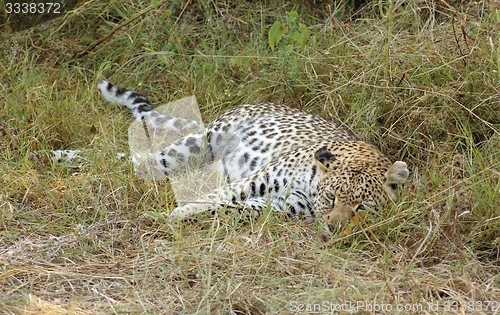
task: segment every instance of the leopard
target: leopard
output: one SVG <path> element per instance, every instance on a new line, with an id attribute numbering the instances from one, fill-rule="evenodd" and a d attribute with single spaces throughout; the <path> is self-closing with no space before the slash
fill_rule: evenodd
<path id="1" fill-rule="evenodd" d="M 152 155 L 153 167 L 156 171 L 168 174 L 201 160 L 226 180 L 222 185 L 193 201 L 185 202 L 177 201 L 177 206 L 166 214 L 170 223 L 193 222 L 200 215 L 214 217 L 220 208 L 246 218 L 258 218 L 268 211 L 274 211 L 318 225 L 323 234 L 331 236 L 335 226 L 344 224 L 362 210 L 377 209 L 396 201 L 409 175 L 406 163 L 402 161 L 391 162 L 390 158 L 372 145 L 363 141 L 353 132 L 343 124 L 300 109 L 281 104 L 267 102 L 238 105 L 227 110 L 210 123 L 206 123 L 161 113 L 155 110 L 148 99 L 135 91 L 116 87 L 108 81 L 102 81 L 98 85 L 101 95 L 108 103 L 127 108 L 138 122 L 145 122 L 148 126 L 178 131 L 195 126 L 199 128 Z M 225 144 L 233 136 L 239 140 L 224 154 Z M 60 151 L 55 153 L 56 158 L 75 155 L 75 151 Z"/>

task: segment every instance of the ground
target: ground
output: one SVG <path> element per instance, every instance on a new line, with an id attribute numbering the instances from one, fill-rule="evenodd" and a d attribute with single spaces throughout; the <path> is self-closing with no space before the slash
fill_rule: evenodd
<path id="1" fill-rule="evenodd" d="M 438 1 L 383 1 L 380 9 L 376 0 L 352 9 L 347 0 L 333 5 L 319 1 L 277 2 L 265 7 L 261 2 L 209 1 L 83 2 L 40 20 L 0 10 L 0 271 L 0 312 L 10 314 L 174 313 L 197 314 L 295 314 L 322 311 L 330 314 L 343 307 L 343 313 L 412 314 L 492 314 L 500 301 L 500 111 L 498 85 L 500 77 L 498 12 L 480 2 Z M 326 241 L 307 223 L 286 220 L 272 212 L 252 223 L 236 222 L 225 216 L 181 232 L 171 229 L 161 213 L 175 207 L 169 183 L 137 180 L 129 163 L 108 157 L 128 150 L 127 129 L 132 120 L 128 113 L 101 100 L 95 87 L 102 78 L 146 94 L 157 106 L 194 94 L 206 122 L 225 110 L 242 103 L 270 101 L 287 104 L 343 123 L 394 160 L 406 161 L 411 175 L 399 202 L 367 216 L 352 231 Z M 82 149 L 91 149 L 86 164 L 60 166 L 30 158 L 30 152 L 48 149 Z M 310 35 L 304 47 L 294 40 L 289 29 L 274 49 L 269 46 L 268 32 L 277 20 L 290 29 L 291 11 L 297 11 L 296 29 L 304 23 Z M 15 23 L 31 26 L 21 31 Z"/>

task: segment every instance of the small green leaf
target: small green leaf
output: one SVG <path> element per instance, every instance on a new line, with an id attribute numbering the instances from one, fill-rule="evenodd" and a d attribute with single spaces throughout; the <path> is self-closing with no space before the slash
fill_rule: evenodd
<path id="1" fill-rule="evenodd" d="M 309 33 L 307 28 L 304 24 L 300 24 L 300 33 L 296 32 L 295 32 L 292 34 L 292 38 L 296 40 L 302 47 L 305 47 L 305 45 L 309 37 Z"/>
<path id="2" fill-rule="evenodd" d="M 168 10 L 167 8 L 166 13 L 168 16 L 172 15 L 172 12 L 169 8 Z"/>
<path id="3" fill-rule="evenodd" d="M 292 11 L 288 12 L 289 16 L 291 16 L 297 18 L 298 16 L 298 15 L 297 11 Z"/>
<path id="4" fill-rule="evenodd" d="M 279 42 L 281 38 L 288 30 L 281 22 L 277 21 L 273 25 L 269 31 L 269 44 L 272 50 L 273 52 L 276 44 L 277 45 Z"/>

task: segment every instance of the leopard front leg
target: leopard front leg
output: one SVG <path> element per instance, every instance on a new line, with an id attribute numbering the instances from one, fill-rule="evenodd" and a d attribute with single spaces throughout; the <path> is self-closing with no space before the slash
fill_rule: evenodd
<path id="1" fill-rule="evenodd" d="M 244 179 L 224 186 L 211 192 L 203 197 L 187 204 L 176 208 L 172 211 L 169 217 L 171 222 L 175 224 L 185 222 L 190 222 L 194 219 L 196 215 L 202 214 L 208 217 L 215 216 L 217 208 L 226 208 L 226 213 L 232 212 L 236 212 L 241 216 L 249 219 L 259 217 L 269 205 L 266 198 L 251 195 L 251 185 L 245 184 Z"/>
<path id="2" fill-rule="evenodd" d="M 170 216 L 171 221 L 175 223 L 181 221 L 189 221 L 191 217 L 203 213 L 209 216 L 215 215 L 215 208 L 226 207 L 226 211 L 233 211 L 242 217 L 252 218 L 260 216 L 267 209 L 278 212 L 285 212 L 292 216 L 302 217 L 310 223 L 314 222 L 321 218 L 314 210 L 312 204 L 313 199 L 312 195 L 305 193 L 305 181 L 288 181 L 284 178 L 279 178 L 272 176 L 264 169 L 249 177 L 224 186 L 214 191 L 195 201 L 181 206 L 173 210 Z"/>
<path id="3" fill-rule="evenodd" d="M 329 225 L 325 220 L 324 216 L 320 214 L 315 218 L 310 216 L 311 208 L 306 211 L 300 211 L 304 204 L 308 204 L 295 193 L 290 193 L 284 201 L 281 197 L 271 199 L 260 197 L 253 197 L 242 200 L 236 197 L 238 193 L 234 190 L 232 195 L 220 190 L 216 190 L 202 198 L 182 206 L 175 208 L 170 215 L 170 221 L 174 224 L 180 224 L 182 225 L 197 222 L 197 216 L 200 214 L 207 218 L 212 217 L 216 214 L 216 208 L 225 208 L 225 213 L 229 214 L 232 212 L 239 216 L 250 220 L 260 217 L 264 212 L 269 209 L 273 211 L 282 212 L 286 211 L 291 215 L 304 214 L 304 218 L 310 223 L 316 223 L 322 226 L 322 235 L 328 238 L 332 236 L 332 232 Z M 222 193 L 225 197 L 221 197 Z"/>

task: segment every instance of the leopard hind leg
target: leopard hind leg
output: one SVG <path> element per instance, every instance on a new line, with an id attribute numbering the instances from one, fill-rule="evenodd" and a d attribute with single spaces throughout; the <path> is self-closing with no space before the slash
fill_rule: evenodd
<path id="1" fill-rule="evenodd" d="M 207 143 L 204 131 L 198 131 L 187 135 L 175 142 L 159 152 L 153 154 L 153 158 L 155 162 L 155 169 L 163 172 L 170 171 L 176 171 L 183 167 L 201 167 L 202 165 L 206 165 L 212 162 L 212 158 Z"/>

